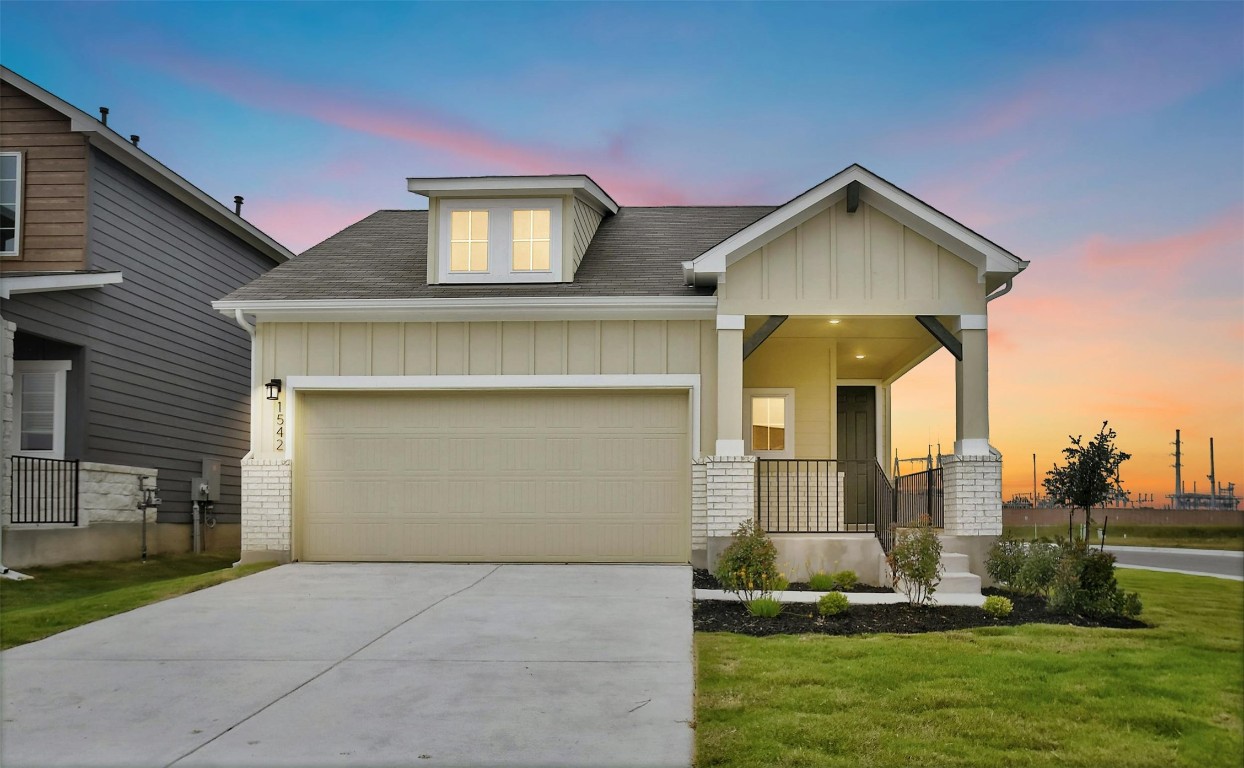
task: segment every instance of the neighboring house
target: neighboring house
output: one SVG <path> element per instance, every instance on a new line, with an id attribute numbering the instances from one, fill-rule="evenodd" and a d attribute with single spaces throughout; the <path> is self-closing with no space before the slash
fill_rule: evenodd
<path id="1" fill-rule="evenodd" d="M 872 577 L 893 526 L 932 512 L 949 549 L 978 558 L 1001 529 L 1000 457 L 988 444 L 987 303 L 1006 292 L 1026 262 L 856 164 L 780 207 L 620 207 L 587 176 L 409 179 L 409 190 L 429 198 L 429 210 L 381 210 L 215 303 L 216 309 L 257 327 L 254 389 L 269 383 L 275 398 L 260 403 L 243 472 L 243 559 L 343 560 L 711 562 L 741 521 L 758 515 L 789 564 L 855 568 Z M 939 469 L 904 478 L 890 476 L 892 383 L 944 345 L 956 355 L 957 440 Z"/>
<path id="2" fill-rule="evenodd" d="M 145 527 L 151 551 L 186 550 L 190 545 L 191 479 L 204 473 L 204 460 L 221 463 L 222 477 L 211 510 L 216 527 L 204 536 L 209 547 L 237 546 L 241 457 L 249 442 L 250 346 L 247 334 L 211 309 L 210 300 L 250 281 L 292 256 L 286 249 L 97 120 L 5 68 L 0 68 L 0 317 L 3 323 L 3 561 L 8 567 L 69 561 L 138 556 Z M 142 483 L 158 489 L 158 514 L 147 510 L 153 526 L 141 526 Z"/>

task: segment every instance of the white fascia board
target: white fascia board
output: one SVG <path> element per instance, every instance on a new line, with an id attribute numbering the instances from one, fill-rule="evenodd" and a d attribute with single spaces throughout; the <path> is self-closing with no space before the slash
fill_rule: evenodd
<path id="1" fill-rule="evenodd" d="M 8 299 L 13 295 L 70 290 L 92 289 L 123 282 L 122 271 L 112 272 L 72 273 L 44 275 L 8 276 L 0 277 L 0 298 Z"/>
<path id="2" fill-rule="evenodd" d="M 853 165 L 809 190 L 705 252 L 688 264 L 692 279 L 698 284 L 712 281 L 711 276 L 724 274 L 727 267 L 811 217 L 846 194 L 846 187 L 853 182 L 861 182 L 860 200 L 887 214 L 948 250 L 973 263 L 982 277 L 986 272 L 1016 274 L 1029 264 L 857 164 Z"/>
<path id="3" fill-rule="evenodd" d="M 220 225 L 280 264 L 294 257 L 293 253 L 210 196 L 93 117 L 5 67 L 0 67 L 0 79 L 21 90 L 70 119 L 70 130 L 86 135 L 92 144 L 201 214 Z"/>
<path id="4" fill-rule="evenodd" d="M 451 322 L 473 320 L 668 319 L 712 319 L 716 316 L 717 300 L 715 296 L 673 297 L 620 297 L 505 297 L 394 299 L 352 299 L 241 301 L 220 300 L 212 303 L 215 310 L 231 316 L 238 310 L 255 316 L 258 322 L 359 321 L 395 321 Z"/>
<path id="5" fill-rule="evenodd" d="M 455 196 L 476 195 L 485 196 L 496 193 L 522 193 L 537 196 L 543 194 L 563 195 L 569 193 L 585 196 L 588 201 L 611 213 L 617 213 L 619 206 L 596 182 L 586 175 L 561 175 L 557 176 L 493 176 L 471 177 L 412 177 L 407 179 L 408 191 L 427 197 L 443 194 L 451 194 Z"/>

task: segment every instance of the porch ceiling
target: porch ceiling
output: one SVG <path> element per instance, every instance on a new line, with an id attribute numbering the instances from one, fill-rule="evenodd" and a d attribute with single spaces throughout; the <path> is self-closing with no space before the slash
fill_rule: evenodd
<path id="1" fill-rule="evenodd" d="M 781 339 L 790 340 L 804 339 L 829 345 L 835 349 L 838 379 L 876 379 L 887 380 L 904 372 L 928 357 L 941 346 L 913 317 L 877 316 L 828 316 L 791 316 L 771 335 L 765 344 Z M 747 316 L 743 337 L 748 338 L 767 321 L 767 316 Z M 950 324 L 953 318 L 942 318 L 944 323 Z"/>

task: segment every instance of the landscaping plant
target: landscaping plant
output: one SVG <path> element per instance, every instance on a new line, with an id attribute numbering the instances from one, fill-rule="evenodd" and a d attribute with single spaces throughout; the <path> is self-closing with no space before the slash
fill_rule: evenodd
<path id="1" fill-rule="evenodd" d="M 1118 450 L 1114 444 L 1117 433 L 1108 427 L 1108 422 L 1103 422 L 1099 433 L 1084 444 L 1081 436 L 1070 438 L 1072 445 L 1062 450 L 1067 463 L 1061 467 L 1056 465 L 1048 472 L 1043 482 L 1048 496 L 1053 503 L 1074 509 L 1084 509 L 1086 532 L 1091 528 L 1091 508 L 1102 505 L 1123 492 L 1119 472 L 1120 465 L 1131 458 L 1130 454 Z"/>
<path id="2" fill-rule="evenodd" d="M 808 579 L 809 588 L 814 591 L 819 591 L 828 592 L 834 589 L 836 583 L 831 575 L 821 571 L 812 574 Z"/>
<path id="3" fill-rule="evenodd" d="M 846 612 L 849 607 L 849 602 L 847 596 L 841 592 L 834 591 L 822 596 L 818 602 L 818 613 L 822 616 L 835 616 Z"/>
<path id="4" fill-rule="evenodd" d="M 762 618 L 775 618 L 779 616 L 783 609 L 782 603 L 772 597 L 762 596 L 747 600 L 745 604 L 749 613 L 754 616 Z"/>
<path id="5" fill-rule="evenodd" d="M 859 581 L 856 573 L 852 570 L 843 570 L 834 573 L 831 577 L 832 585 L 832 590 L 850 590 L 856 587 Z"/>
<path id="6" fill-rule="evenodd" d="M 758 597 L 769 597 L 773 591 L 779 591 L 789 585 L 778 571 L 776 563 L 777 552 L 773 542 L 754 520 L 750 519 L 743 522 L 732 536 L 732 541 L 719 557 L 714 574 L 726 591 L 734 592 L 743 602 L 749 604 Z"/>
<path id="7" fill-rule="evenodd" d="M 998 618 L 1002 618 L 1011 614 L 1013 610 L 1013 602 L 1004 596 L 992 595 L 985 598 L 982 608 L 986 614 Z"/>
<path id="8" fill-rule="evenodd" d="M 1115 557 L 1108 553 L 1091 551 L 1083 541 L 1069 542 L 1063 547 L 1049 599 L 1049 609 L 1056 612 L 1099 618 L 1112 616 L 1137 617 L 1143 609 L 1138 593 L 1126 593 L 1118 586 L 1114 571 Z"/>
<path id="9" fill-rule="evenodd" d="M 893 585 L 897 590 L 905 594 L 912 605 L 924 605 L 930 603 L 942 573 L 941 555 L 942 545 L 932 527 L 928 516 L 924 516 L 918 525 L 898 530 L 895 542 L 887 558 Z"/>
<path id="10" fill-rule="evenodd" d="M 1016 591 L 1028 595 L 1037 595 L 1048 598 L 1056 576 L 1062 548 L 1057 543 L 1041 541 L 1033 541 L 1024 546 L 1024 554 L 1021 565 L 1014 581 Z"/>

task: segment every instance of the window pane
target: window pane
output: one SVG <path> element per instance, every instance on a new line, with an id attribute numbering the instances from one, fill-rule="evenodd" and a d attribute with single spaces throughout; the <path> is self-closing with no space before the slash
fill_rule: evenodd
<path id="1" fill-rule="evenodd" d="M 513 238 L 516 240 L 527 240 L 531 238 L 531 217 L 532 212 L 528 210 L 517 210 L 513 212 Z"/>
<path id="2" fill-rule="evenodd" d="M 451 241 L 466 241 L 469 237 L 469 211 L 453 211 L 451 214 Z"/>
<path id="3" fill-rule="evenodd" d="M 531 243 L 527 240 L 516 240 L 513 244 L 512 269 L 515 271 L 528 271 L 532 269 L 532 264 Z"/>
<path id="4" fill-rule="evenodd" d="M 14 154 L 7 154 L 0 156 L 0 179 L 15 179 L 17 175 L 18 156 Z"/>
<path id="5" fill-rule="evenodd" d="M 14 206 L 5 204 L 0 206 L 0 227 L 11 229 L 15 227 L 16 213 Z"/>
<path id="6" fill-rule="evenodd" d="M 54 449 L 54 437 L 51 432 L 45 433 L 30 433 L 23 431 L 21 434 L 21 450 L 26 451 L 49 451 Z"/>
<path id="7" fill-rule="evenodd" d="M 531 270 L 546 271 L 550 269 L 550 257 L 549 253 L 550 247 L 548 241 L 534 241 L 531 245 L 532 256 L 531 261 Z"/>
<path id="8" fill-rule="evenodd" d="M 471 211 L 470 214 L 471 240 L 488 240 L 488 211 Z"/>
<path id="9" fill-rule="evenodd" d="M 772 427 L 768 431 L 769 433 L 768 438 L 769 450 L 780 451 L 785 449 L 784 439 L 785 440 L 784 428 Z"/>
<path id="10" fill-rule="evenodd" d="M 488 270 L 488 245 L 486 241 L 480 242 L 473 240 L 470 245 L 470 271 L 475 272 Z M 474 221 L 473 220 L 472 227 L 474 233 Z"/>
<path id="11" fill-rule="evenodd" d="M 16 205 L 17 199 L 17 182 L 14 180 L 4 180 L 0 182 L 0 203 L 11 206 Z"/>
<path id="12" fill-rule="evenodd" d="M 16 252 L 16 234 L 14 229 L 0 229 L 0 251 L 7 252 Z"/>
<path id="13" fill-rule="evenodd" d="M 532 237 L 535 239 L 550 239 L 550 222 L 551 212 L 548 210 L 536 210 L 532 212 Z"/>
<path id="14" fill-rule="evenodd" d="M 469 270 L 468 254 L 469 252 L 469 244 L 465 242 L 453 242 L 451 245 L 451 251 L 450 270 L 460 272 Z"/>
<path id="15" fill-rule="evenodd" d="M 752 450 L 766 450 L 779 451 L 785 449 L 785 409 L 786 401 L 784 397 L 753 397 L 752 402 Z"/>

